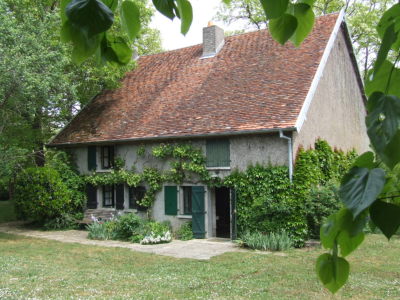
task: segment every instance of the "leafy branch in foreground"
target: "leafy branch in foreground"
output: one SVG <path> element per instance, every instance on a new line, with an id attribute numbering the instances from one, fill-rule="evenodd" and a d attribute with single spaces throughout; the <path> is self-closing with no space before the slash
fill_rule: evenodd
<path id="1" fill-rule="evenodd" d="M 400 4 L 396 4 L 384 13 L 378 25 L 377 30 L 382 41 L 374 66 L 370 72 L 366 84 L 366 92 L 368 96 L 367 109 L 368 113 L 366 118 L 367 132 L 376 154 L 369 152 L 365 153 L 358 158 L 353 167 L 343 179 L 339 195 L 346 208 L 330 216 L 321 229 L 320 236 L 322 244 L 326 249 L 330 249 L 330 253 L 323 254 L 318 258 L 316 266 L 317 273 L 324 286 L 334 293 L 346 283 L 349 273 L 349 264 L 344 258 L 358 247 L 364 239 L 363 229 L 368 220 L 378 227 L 389 240 L 398 230 L 400 226 L 400 206 L 392 202 L 399 197 L 387 196 L 387 192 L 394 189 L 393 182 L 383 169 L 393 172 L 400 161 L 400 112 L 400 70 L 397 65 L 400 54 Z M 391 53 L 398 58 L 392 63 L 388 58 Z M 378 168 L 379 164 L 382 168 Z"/>
<path id="2" fill-rule="evenodd" d="M 122 65 L 128 64 L 131 60 L 133 52 L 131 45 L 138 36 L 140 32 L 142 23 L 140 10 L 138 5 L 134 0 L 61 0 L 60 8 L 62 24 L 61 33 L 61 39 L 65 42 L 71 42 L 73 45 L 72 57 L 74 62 L 81 63 L 90 57 L 95 56 L 99 62 L 107 62 Z M 192 8 L 189 0 L 153 0 L 153 4 L 158 11 L 172 20 L 176 17 L 181 19 L 181 33 L 185 35 L 188 31 L 192 22 Z M 120 20 L 120 26 L 115 25 L 115 19 Z"/>

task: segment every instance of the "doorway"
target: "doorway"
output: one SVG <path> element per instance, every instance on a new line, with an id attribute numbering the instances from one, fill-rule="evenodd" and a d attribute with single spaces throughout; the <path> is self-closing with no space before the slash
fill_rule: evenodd
<path id="1" fill-rule="evenodd" d="M 230 226 L 231 228 L 230 207 L 230 189 L 225 187 L 215 188 L 215 200 L 216 222 L 216 237 L 225 238 L 231 238 Z"/>

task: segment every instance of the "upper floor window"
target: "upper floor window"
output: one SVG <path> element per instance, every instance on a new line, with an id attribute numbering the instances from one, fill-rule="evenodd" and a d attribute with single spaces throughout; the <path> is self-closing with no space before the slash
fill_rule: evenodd
<path id="1" fill-rule="evenodd" d="M 112 167 L 114 162 L 114 147 L 112 146 L 102 146 L 101 149 L 101 163 L 102 169 L 108 169 Z"/>
<path id="2" fill-rule="evenodd" d="M 211 139 L 206 141 L 206 167 L 230 167 L 230 146 L 229 139 Z"/>

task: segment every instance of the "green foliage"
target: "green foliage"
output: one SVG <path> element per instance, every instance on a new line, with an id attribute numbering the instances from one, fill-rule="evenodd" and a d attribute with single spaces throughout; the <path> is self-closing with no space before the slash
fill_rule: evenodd
<path id="1" fill-rule="evenodd" d="M 72 57 L 74 62 L 81 63 L 92 56 L 96 56 L 97 61 L 108 62 L 112 64 L 125 65 L 131 62 L 132 52 L 131 43 L 145 31 L 141 29 L 149 24 L 148 15 L 148 10 L 145 6 L 148 1 L 138 0 L 119 0 L 111 1 L 89 0 L 63 0 L 61 3 L 61 19 L 62 23 L 61 34 L 63 42 L 71 42 L 73 45 Z M 191 3 L 187 0 L 154 0 L 153 3 L 157 10 L 171 19 L 178 17 L 181 21 L 181 30 L 182 34 L 186 34 L 190 27 L 193 17 Z"/>
<path id="2" fill-rule="evenodd" d="M 116 239 L 125 240 L 129 240 L 137 231 L 142 225 L 143 221 L 142 218 L 135 214 L 129 213 L 131 214 L 125 214 L 117 218 L 116 225 L 114 230 Z"/>
<path id="3" fill-rule="evenodd" d="M 275 232 L 277 233 L 272 232 L 268 234 L 263 234 L 257 231 L 252 233 L 246 231 L 241 237 L 241 241 L 243 245 L 252 249 L 267 251 L 265 250 L 276 251 L 289 250 L 293 246 L 293 242 L 289 234 L 284 231 Z"/>
<path id="4" fill-rule="evenodd" d="M 382 169 L 376 168 L 371 170 L 366 168 L 353 167 L 343 178 L 339 194 L 342 201 L 345 205 L 352 213 L 354 217 L 356 217 L 372 204 L 383 189 L 385 182 L 385 173 Z"/>
<path id="5" fill-rule="evenodd" d="M 323 223 L 327 217 L 336 211 L 341 207 L 339 198 L 338 193 L 338 185 L 335 183 L 329 183 L 324 186 L 316 186 L 312 187 L 308 196 L 305 203 L 305 209 L 309 233 L 311 238 L 319 238 L 320 228 Z"/>
<path id="6" fill-rule="evenodd" d="M 76 223 L 83 218 L 83 214 L 82 213 L 72 214 L 64 213 L 59 216 L 49 220 L 44 223 L 43 228 L 46 230 L 63 230 L 78 229 L 80 224 Z"/>
<path id="7" fill-rule="evenodd" d="M 265 167 L 257 165 L 251 166 L 244 172 L 240 172 L 236 171 L 224 179 L 223 184 L 235 188 L 237 196 L 237 222 L 238 234 L 240 235 L 247 231 L 253 232 L 258 231 L 266 233 L 275 232 L 284 229 L 291 234 L 296 243 L 296 246 L 302 246 L 307 235 L 307 230 L 301 202 L 301 198 L 293 197 L 293 189 L 287 176 L 288 172 L 287 167 Z"/>
<path id="8" fill-rule="evenodd" d="M 17 215 L 23 219 L 27 219 L 41 223 L 60 217 L 65 213 L 69 213 L 74 212 L 75 208 L 71 199 L 71 193 L 67 186 L 63 181 L 59 173 L 54 169 L 47 167 L 40 168 L 29 168 L 20 173 L 17 179 L 16 183 L 14 199 L 15 199 L 16 211 Z"/>
<path id="9" fill-rule="evenodd" d="M 94 222 L 88 225 L 87 226 L 88 233 L 88 237 L 89 239 L 100 240 L 107 240 L 111 239 L 111 234 L 109 229 L 105 223 Z"/>
<path id="10" fill-rule="evenodd" d="M 90 175 L 85 177 L 85 181 L 95 186 L 105 185 L 109 185 L 125 183 L 129 186 L 135 187 L 141 184 L 145 184 L 149 187 L 146 191 L 145 195 L 140 204 L 145 207 L 150 208 L 154 201 L 157 193 L 161 190 L 164 183 L 171 182 L 181 184 L 185 179 L 190 178 L 194 175 L 198 177 L 205 182 L 212 181 L 205 165 L 205 158 L 200 149 L 196 149 L 190 144 L 164 144 L 154 147 L 151 151 L 151 155 L 155 158 L 162 160 L 170 160 L 171 169 L 165 172 L 162 172 L 154 168 L 145 168 L 141 174 L 134 171 L 128 171 L 124 169 L 124 161 L 120 158 L 115 158 L 118 163 L 114 169 L 110 172 Z M 138 155 L 143 156 L 145 152 L 144 146 L 138 149 Z"/>
<path id="11" fill-rule="evenodd" d="M 136 243 L 143 243 L 147 244 L 152 243 L 168 242 L 170 241 L 170 224 L 163 222 L 162 223 L 153 221 L 145 220 L 134 214 L 129 213 L 113 217 L 112 219 L 101 222 L 95 219 L 94 222 L 87 226 L 88 234 L 88 239 L 109 240 L 117 240 L 130 241 Z M 168 240 L 157 238 L 160 237 L 164 237 L 167 233 L 169 236 Z"/>
<path id="12" fill-rule="evenodd" d="M 186 222 L 180 226 L 180 227 L 175 233 L 175 237 L 179 240 L 184 240 L 182 241 L 194 239 L 193 238 L 192 226 L 192 222 L 190 221 L 188 222 Z"/>
<path id="13" fill-rule="evenodd" d="M 325 253 L 325 254 L 320 255 L 317 261 L 316 266 L 317 273 L 321 281 L 327 289 L 334 293 L 342 287 L 346 282 L 348 278 L 349 274 L 349 263 L 343 258 L 333 255 Z"/>

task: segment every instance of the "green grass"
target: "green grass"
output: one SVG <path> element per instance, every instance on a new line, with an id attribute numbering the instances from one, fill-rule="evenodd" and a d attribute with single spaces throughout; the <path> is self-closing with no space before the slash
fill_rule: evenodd
<path id="1" fill-rule="evenodd" d="M 319 284 L 314 273 L 314 263 L 321 250 L 292 250 L 285 252 L 286 256 L 268 255 L 253 253 L 228 253 L 214 258 L 209 261 L 199 261 L 187 259 L 178 259 L 136 252 L 125 249 L 99 247 L 28 238 L 0 233 L 0 299 L 7 299 L 179 299 L 333 299 Z M 370 235 L 358 251 L 349 256 L 352 270 L 348 285 L 338 293 L 335 299 L 400 299 L 400 238 L 394 238 L 389 244 L 381 235 Z"/>
<path id="2" fill-rule="evenodd" d="M 10 201 L 0 201 L 0 223 L 12 221 L 16 220 L 16 218 L 14 210 L 14 202 Z"/>

